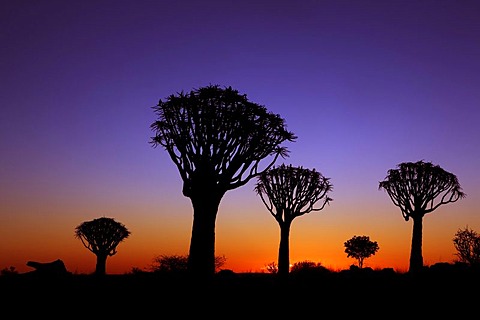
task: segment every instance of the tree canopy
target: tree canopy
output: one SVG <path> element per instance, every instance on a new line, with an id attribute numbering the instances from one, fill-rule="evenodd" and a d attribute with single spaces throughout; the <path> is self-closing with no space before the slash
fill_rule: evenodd
<path id="1" fill-rule="evenodd" d="M 422 160 L 415 162 L 406 162 L 398 164 L 396 169 L 390 169 L 384 181 L 380 182 L 379 187 L 384 189 L 388 194 L 395 205 L 400 208 L 403 216 L 406 221 L 411 217 L 422 216 L 435 210 L 441 205 L 453 202 L 465 197 L 457 177 L 453 174 L 434 164 Z"/>
<path id="2" fill-rule="evenodd" d="M 363 263 L 365 259 L 371 256 L 376 254 L 379 249 L 378 242 L 370 240 L 369 236 L 354 236 L 345 242 L 344 241 L 345 253 L 347 253 L 347 257 L 355 258 L 358 262 L 358 267 L 363 269 Z"/>
<path id="3" fill-rule="evenodd" d="M 295 141 L 297 137 L 291 132 L 286 129 L 285 121 L 280 115 L 269 112 L 265 106 L 250 102 L 245 94 L 241 94 L 231 87 L 222 88 L 217 85 L 209 85 L 201 88 L 168 96 L 165 101 L 161 100 L 153 109 L 157 116 L 157 120 L 151 125 L 151 129 L 155 132 L 155 136 L 151 138 L 151 142 L 155 147 L 159 145 L 164 147 L 177 167 L 184 183 L 183 194 L 187 197 L 191 197 L 196 179 L 210 179 L 217 190 L 228 191 L 244 185 L 254 177 L 261 173 L 259 166 L 261 161 L 269 156 L 273 157 L 264 169 L 271 167 L 279 156 L 288 157 L 288 149 L 280 144 L 286 141 Z"/>

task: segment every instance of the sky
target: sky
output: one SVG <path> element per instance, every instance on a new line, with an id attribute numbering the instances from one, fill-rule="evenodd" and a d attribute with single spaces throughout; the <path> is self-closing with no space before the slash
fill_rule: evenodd
<path id="1" fill-rule="evenodd" d="M 0 3 L 0 264 L 0 269 L 14 267 L 21 273 L 34 270 L 25 264 L 30 260 L 45 262 L 61 259 L 72 273 L 93 273 L 97 258 L 73 235 L 77 225 L 103 216 L 124 224 L 132 234 L 117 246 L 117 254 L 107 259 L 106 273 L 121 274 L 137 269 L 148 270 L 157 256 L 188 254 L 193 215 L 190 199 L 183 196 L 180 174 L 165 150 L 151 146 L 151 123 L 157 120 L 152 107 L 169 95 L 213 84 L 231 87 L 284 119 L 288 129 L 298 137 L 295 142 L 284 143 L 291 155 L 276 162 L 317 170 L 331 180 L 333 201 L 323 209 L 294 219 L 290 235 L 290 262 L 312 261 L 338 271 L 358 262 L 344 253 L 344 241 L 363 234 L 379 244 L 379 251 L 364 261 L 364 267 L 408 270 L 413 220 L 405 221 L 384 190 L 377 188 L 388 172 L 400 163 L 422 160 L 433 163 L 456 175 L 467 197 L 426 214 L 423 221 L 423 258 L 426 265 L 457 260 L 452 239 L 457 231 L 467 227 L 480 233 L 480 12 L 480 1 L 471 0 L 352 1 L 344 0 L 266 1 L 154 1 L 134 0 L 99 1 L 9 0 Z M 245 186 L 228 192 L 222 200 L 216 222 L 215 255 L 226 257 L 224 268 L 239 272 L 262 272 L 271 262 L 277 262 L 280 228 L 254 190 L 255 178 Z"/>

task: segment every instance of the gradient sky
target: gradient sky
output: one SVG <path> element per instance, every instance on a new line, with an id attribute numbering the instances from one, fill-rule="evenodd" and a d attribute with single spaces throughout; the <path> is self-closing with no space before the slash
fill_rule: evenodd
<path id="1" fill-rule="evenodd" d="M 155 113 L 150 108 L 170 94 L 212 84 L 231 86 L 285 119 L 288 128 L 299 137 L 295 143 L 285 144 L 291 152 L 289 158 L 276 162 L 314 168 L 332 180 L 334 201 L 323 209 L 294 219 L 290 239 L 290 262 L 311 260 L 333 269 L 344 269 L 357 262 L 345 255 L 343 243 L 355 235 L 366 235 L 379 244 L 380 250 L 364 262 L 364 266 L 407 271 L 413 221 L 405 221 L 384 190 L 377 189 L 389 170 L 402 162 L 426 160 L 456 175 L 467 197 L 424 216 L 423 253 L 425 265 L 456 260 L 453 238 L 457 230 L 467 227 L 480 232 L 480 1 L 475 0 L 347 1 L 338 0 L 272 1 L 123 1 L 93 1 L 9 0 L 0 3 L 0 153 L 0 268 L 13 266 L 20 272 L 33 271 L 25 262 L 62 259 L 70 272 L 92 273 L 97 258 L 73 236 L 76 225 L 105 215 L 122 223 L 132 232 L 117 248 L 119 253 L 107 259 L 107 273 L 120 273 L 149 268 L 157 255 L 188 255 L 193 214 L 190 200 L 181 194 L 181 177 L 165 150 L 149 145 Z M 277 260 L 280 228 L 254 191 L 254 179 L 244 187 L 228 192 L 221 203 L 216 224 L 216 255 L 227 258 L 224 267 L 239 272 L 256 272 Z"/>

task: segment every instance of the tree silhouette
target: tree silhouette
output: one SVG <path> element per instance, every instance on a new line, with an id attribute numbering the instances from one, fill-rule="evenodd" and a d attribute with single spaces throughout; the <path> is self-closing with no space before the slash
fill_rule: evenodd
<path id="1" fill-rule="evenodd" d="M 362 270 L 364 260 L 375 254 L 379 249 L 378 243 L 375 241 L 371 241 L 368 236 L 354 236 L 345 242 L 344 243 L 345 249 L 345 253 L 347 253 L 347 257 L 352 257 L 358 261 L 358 267 Z"/>
<path id="2" fill-rule="evenodd" d="M 108 257 L 117 254 L 116 247 L 129 236 L 131 232 L 121 223 L 117 222 L 112 218 L 102 217 L 93 220 L 84 222 L 75 228 L 75 237 L 81 240 L 84 246 L 90 251 L 95 254 L 97 258 L 95 272 L 96 275 L 106 275 L 106 261 Z"/>
<path id="3" fill-rule="evenodd" d="M 186 93 L 182 92 L 169 96 L 165 101 L 161 101 L 153 108 L 158 118 L 151 126 L 156 135 L 150 139 L 154 147 L 161 146 L 166 150 L 176 166 L 183 181 L 183 195 L 190 198 L 193 208 L 193 224 L 188 259 L 188 272 L 197 277 L 209 277 L 215 273 L 215 226 L 218 210 L 221 200 L 227 191 L 241 187 L 273 165 L 279 156 L 284 158 L 288 156 L 288 149 L 279 145 L 286 141 L 294 141 L 297 137 L 287 130 L 284 121 L 279 115 L 268 112 L 265 107 L 249 101 L 246 96 L 229 87 L 221 88 L 217 85 L 209 85 Z M 258 166 L 266 159 L 267 165 L 262 169 Z"/>
<path id="4" fill-rule="evenodd" d="M 278 274 L 281 278 L 287 276 L 289 272 L 289 238 L 291 225 L 294 219 L 312 211 L 318 211 L 323 209 L 332 199 L 327 196 L 327 193 L 331 191 L 333 187 L 329 180 L 330 180 L 314 169 L 312 170 L 301 167 L 295 167 L 283 164 L 275 168 L 275 166 L 261 174 L 255 187 L 255 190 L 268 210 L 279 224 L 280 228 L 280 241 L 278 259 Z M 318 201 L 319 207 L 314 208 Z"/>
<path id="5" fill-rule="evenodd" d="M 425 214 L 432 212 L 440 206 L 445 204 L 454 202 L 466 196 L 463 192 L 456 176 L 446 171 L 437 165 L 422 160 L 415 162 L 406 162 L 398 164 L 396 169 L 389 169 L 385 180 L 379 183 L 379 189 L 383 188 L 388 194 L 394 205 L 400 207 L 403 218 L 407 221 L 411 218 L 413 219 L 413 226 L 409 267 L 409 272 L 417 272 L 423 268 L 422 241 L 423 218 Z"/>
<path id="6" fill-rule="evenodd" d="M 466 227 L 463 229 L 458 229 L 453 240 L 454 245 L 457 252 L 456 254 L 459 258 L 460 262 L 467 263 L 472 266 L 480 266 L 480 235 L 475 231 Z"/>

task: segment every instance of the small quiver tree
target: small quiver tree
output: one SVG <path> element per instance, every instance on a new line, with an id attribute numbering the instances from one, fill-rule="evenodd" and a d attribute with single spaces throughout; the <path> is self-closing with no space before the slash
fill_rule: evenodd
<path id="1" fill-rule="evenodd" d="M 75 237 L 81 240 L 83 245 L 90 251 L 96 255 L 97 259 L 95 271 L 95 275 L 106 275 L 106 261 L 108 256 L 112 256 L 117 253 L 116 249 L 118 245 L 130 235 L 130 231 L 120 222 L 116 222 L 113 218 L 102 217 L 93 220 L 84 222 L 75 228 Z"/>

